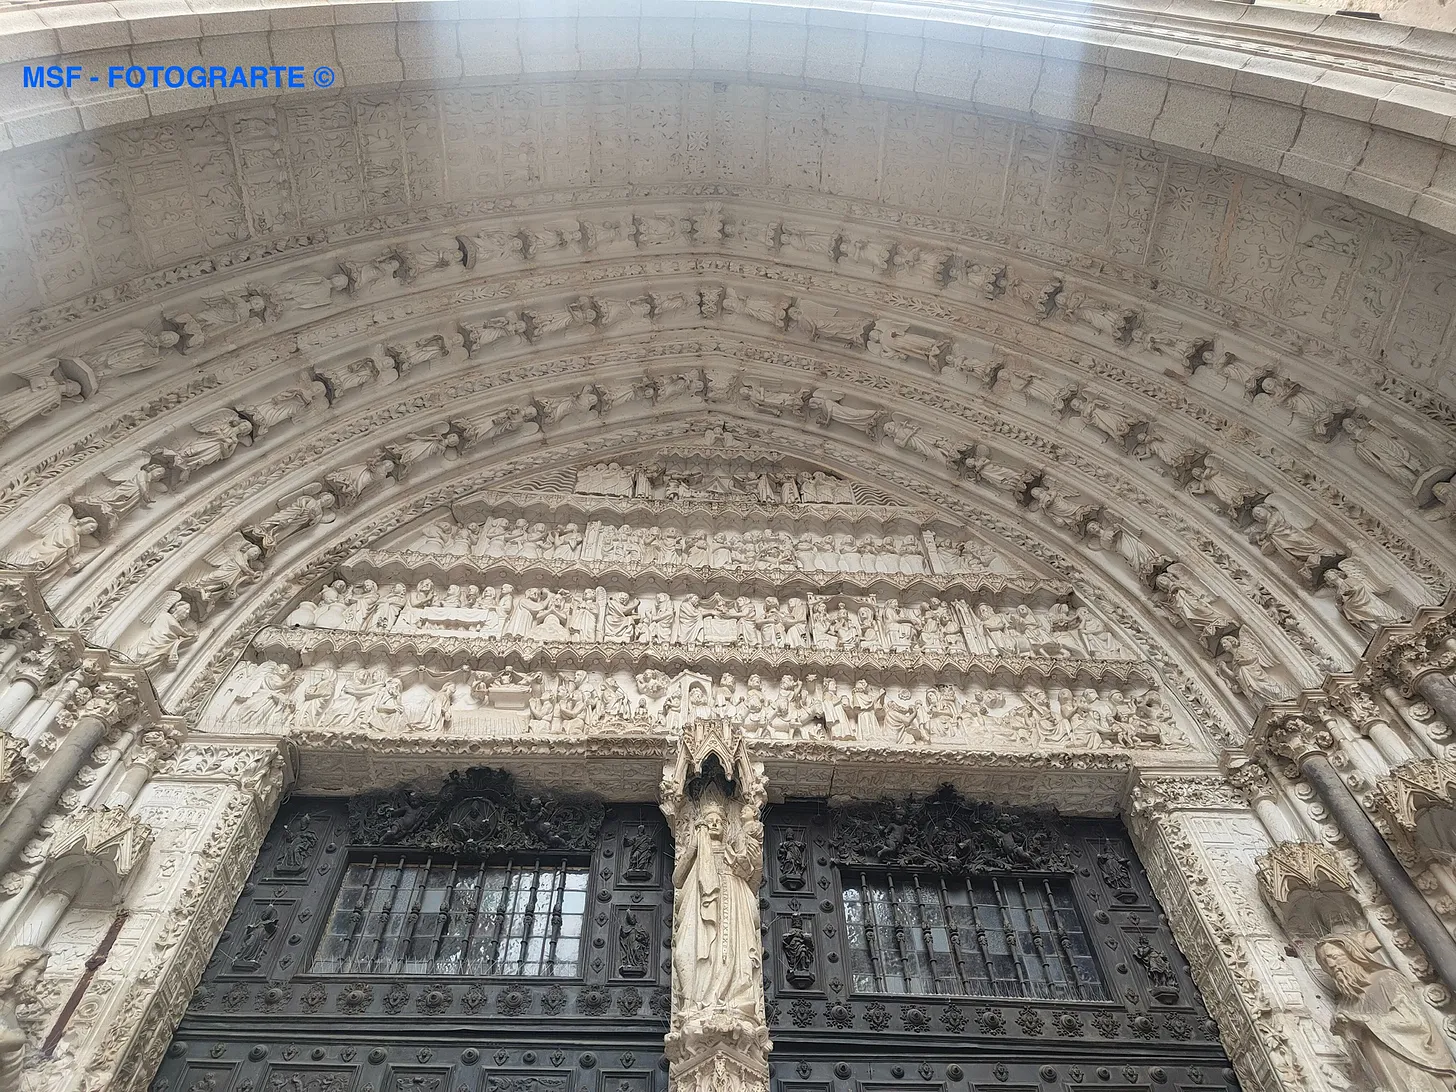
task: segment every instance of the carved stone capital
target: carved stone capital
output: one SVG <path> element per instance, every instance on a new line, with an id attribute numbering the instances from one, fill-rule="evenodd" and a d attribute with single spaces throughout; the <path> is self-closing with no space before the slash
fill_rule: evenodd
<path id="1" fill-rule="evenodd" d="M 58 827 L 46 850 L 49 872 L 56 882 L 73 884 L 72 890 L 78 904 L 108 907 L 113 904 L 123 885 L 143 858 L 153 839 L 152 829 L 123 808 L 87 807 L 65 818 Z M 76 876 L 68 880 L 66 874 L 75 869 Z"/>
<path id="2" fill-rule="evenodd" d="M 42 691 L 56 682 L 68 671 L 76 666 L 78 659 L 74 646 L 66 640 L 42 639 L 38 645 L 25 653 L 21 658 L 15 673 L 16 678 L 30 681 L 38 691 Z"/>
<path id="3" fill-rule="evenodd" d="M 1444 644 L 1447 627 L 1433 622 L 1418 633 L 1408 634 L 1386 640 L 1369 663 L 1368 672 L 1372 682 L 1378 685 L 1394 685 L 1408 696 L 1416 695 L 1416 686 L 1421 678 L 1432 673 L 1449 673 L 1456 668 L 1456 652 Z"/>
<path id="4" fill-rule="evenodd" d="M 1240 792 L 1251 805 L 1275 798 L 1275 787 L 1271 775 L 1259 760 L 1242 752 L 1233 752 L 1224 756 L 1222 764 L 1230 784 Z"/>
<path id="5" fill-rule="evenodd" d="M 1430 758 L 1409 761 L 1396 767 L 1376 783 L 1374 793 L 1375 806 L 1401 838 L 1420 855 L 1448 860 L 1456 859 L 1456 842 L 1451 841 L 1451 833 L 1456 827 L 1456 761 Z"/>
<path id="6" fill-rule="evenodd" d="M 8 803 L 15 798 L 21 781 L 27 778 L 30 773 L 26 759 L 27 745 L 25 741 L 7 732 L 0 732 L 0 802 Z"/>
<path id="7" fill-rule="evenodd" d="M 99 720 L 105 725 L 108 738 L 114 737 L 124 723 L 137 713 L 140 705 L 136 682 L 132 680 L 105 677 L 77 689 L 66 703 L 65 711 L 72 723 L 88 718 Z"/>
<path id="8" fill-rule="evenodd" d="M 1272 721 L 1266 726 L 1263 736 L 1264 745 L 1268 751 L 1297 765 L 1311 755 L 1326 753 L 1333 745 L 1333 736 L 1326 728 L 1305 717 L 1299 716 L 1289 716 Z"/>

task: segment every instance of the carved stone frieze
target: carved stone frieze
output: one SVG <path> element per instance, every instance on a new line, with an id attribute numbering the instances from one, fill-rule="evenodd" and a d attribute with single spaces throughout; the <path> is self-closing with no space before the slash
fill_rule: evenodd
<path id="1" fill-rule="evenodd" d="M 418 667 L 362 665 L 356 655 L 346 655 L 338 666 L 321 662 L 295 668 L 277 660 L 239 666 L 212 706 L 203 724 L 236 732 L 287 735 L 299 730 L 367 730 L 386 736 L 477 738 L 586 738 L 672 731 L 695 719 L 716 715 L 736 720 L 750 738 L 966 747 L 994 740 L 1014 751 L 1165 748 L 1186 744 L 1161 693 L 1139 686 L 984 686 L 910 680 L 893 671 L 855 678 L 843 668 L 769 675 L 728 665 L 714 676 L 700 658 L 688 671 L 640 667 L 640 657 L 630 660 L 639 670 L 606 671 L 590 666 L 552 670 L 482 669 L 477 659 L 455 669 L 425 658 Z"/>

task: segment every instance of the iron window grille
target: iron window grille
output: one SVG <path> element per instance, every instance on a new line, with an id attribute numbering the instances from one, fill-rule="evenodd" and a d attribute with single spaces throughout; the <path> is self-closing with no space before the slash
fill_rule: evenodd
<path id="1" fill-rule="evenodd" d="M 589 873 L 588 867 L 542 859 L 494 865 L 451 859 L 391 857 L 352 861 L 348 866 L 310 969 L 315 973 L 568 978 L 579 975 Z"/>
<path id="2" fill-rule="evenodd" d="M 987 875 L 963 877 L 905 871 L 871 873 L 845 869 L 841 881 L 853 988 L 857 993 L 974 996 L 1104 1002 L 1109 997 L 1067 878 L 1030 875 Z"/>

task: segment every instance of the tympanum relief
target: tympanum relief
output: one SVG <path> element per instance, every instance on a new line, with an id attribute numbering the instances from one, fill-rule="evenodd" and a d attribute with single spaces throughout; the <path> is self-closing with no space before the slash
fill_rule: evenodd
<path id="1" fill-rule="evenodd" d="M 1161 692 L 1145 685 L 981 685 L 926 682 L 892 675 L 856 676 L 848 672 L 781 674 L 688 671 L 525 670 L 509 667 L 433 670 L 427 666 L 404 668 L 355 660 L 299 666 L 267 660 L 238 664 L 209 707 L 203 722 L 220 730 L 280 734 L 300 729 L 426 737 L 572 737 L 675 732 L 691 722 L 719 718 L 738 723 L 754 739 L 1018 749 L 1098 750 L 1177 746 L 1185 741 Z"/>

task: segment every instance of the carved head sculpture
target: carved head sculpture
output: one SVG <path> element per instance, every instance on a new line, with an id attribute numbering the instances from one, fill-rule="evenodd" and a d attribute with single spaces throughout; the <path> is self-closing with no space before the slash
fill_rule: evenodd
<path id="1" fill-rule="evenodd" d="M 13 1001 L 19 993 L 33 986 L 44 972 L 49 958 L 49 952 L 34 945 L 17 945 L 0 954 L 0 998 Z"/>
<path id="2" fill-rule="evenodd" d="M 1330 976 L 1341 995 L 1354 998 L 1362 995 L 1376 973 L 1390 968 L 1372 955 L 1355 936 L 1334 933 L 1317 943 L 1315 952 L 1318 963 Z"/>

